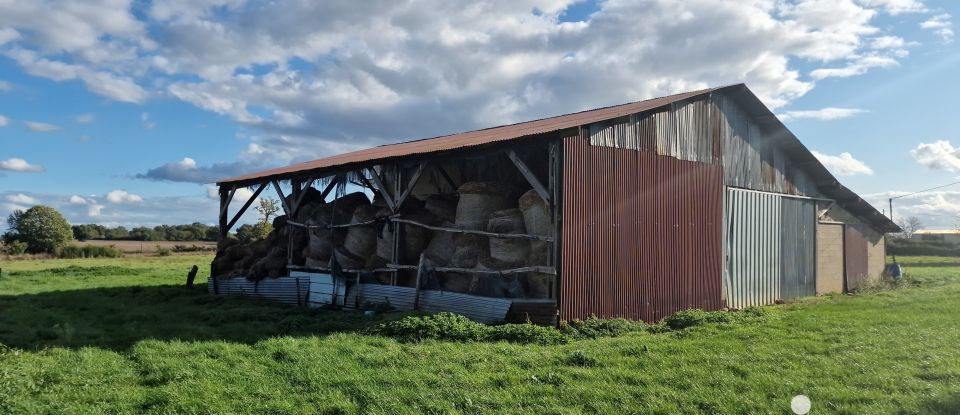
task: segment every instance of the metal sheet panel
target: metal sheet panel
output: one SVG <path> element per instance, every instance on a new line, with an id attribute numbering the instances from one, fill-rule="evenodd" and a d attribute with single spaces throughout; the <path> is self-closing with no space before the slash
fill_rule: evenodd
<path id="1" fill-rule="evenodd" d="M 817 226 L 815 201 L 792 198 L 783 198 L 781 205 L 781 279 L 780 299 L 791 299 L 816 295 L 816 234 Z"/>
<path id="2" fill-rule="evenodd" d="M 563 173 L 561 268 L 559 306 L 562 320 L 581 319 L 594 315 L 602 317 L 621 317 L 654 321 L 685 308 L 719 309 L 721 305 L 722 236 L 722 172 L 719 165 L 684 161 L 650 152 L 589 145 L 589 136 L 564 138 Z"/>
<path id="3" fill-rule="evenodd" d="M 856 226 L 850 225 L 846 225 L 844 233 L 844 252 L 846 291 L 851 291 L 859 288 L 868 280 L 868 243 L 862 232 Z"/>
<path id="4" fill-rule="evenodd" d="M 754 305 L 770 304 L 776 301 L 780 295 L 781 271 L 781 229 L 782 197 L 772 194 L 731 189 L 727 189 L 726 198 L 727 265 L 724 279 L 724 290 L 727 307 L 742 308 Z"/>

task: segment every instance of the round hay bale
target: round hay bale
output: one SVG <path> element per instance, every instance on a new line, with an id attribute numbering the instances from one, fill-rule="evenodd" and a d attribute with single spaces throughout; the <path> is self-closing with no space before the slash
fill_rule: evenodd
<path id="1" fill-rule="evenodd" d="M 456 249 L 454 242 L 454 234 L 449 232 L 437 231 L 427 246 L 424 251 L 425 256 L 435 263 L 441 266 L 445 266 L 450 263 Z M 454 226 L 451 222 L 443 222 L 440 226 L 450 228 Z"/>
<path id="2" fill-rule="evenodd" d="M 474 284 L 474 276 L 470 274 L 460 273 L 446 273 L 441 276 L 441 286 L 444 290 L 453 292 L 466 293 L 470 292 Z"/>
<path id="3" fill-rule="evenodd" d="M 549 274 L 535 273 L 528 273 L 526 276 L 526 293 L 528 298 L 549 298 L 550 292 L 550 283 L 554 280 L 554 276 Z"/>
<path id="4" fill-rule="evenodd" d="M 526 232 L 530 234 L 542 236 L 548 236 L 551 232 L 551 226 L 549 206 L 539 195 L 535 190 L 529 190 L 521 196 L 518 202 L 520 211 L 522 212 Z"/>
<path id="5" fill-rule="evenodd" d="M 370 201 L 364 193 L 360 192 L 355 192 L 343 196 L 336 199 L 330 203 L 331 207 L 331 215 L 330 224 L 341 224 L 348 223 L 358 206 L 363 205 L 369 205 Z"/>
<path id="6" fill-rule="evenodd" d="M 493 212 L 510 207 L 511 201 L 508 195 L 512 192 L 508 187 L 495 182 L 468 182 L 458 187 L 459 198 L 455 217 L 455 221 L 459 228 L 482 230 Z"/>
<path id="7" fill-rule="evenodd" d="M 520 239 L 508 239 L 493 237 L 489 237 L 489 247 L 490 257 L 514 267 L 519 266 L 525 263 L 530 253 L 530 246 L 529 241 Z M 492 232 L 506 234 L 516 234 L 525 232 L 524 221 L 522 213 L 519 209 L 506 209 L 498 211 L 492 213 L 487 225 L 487 231 Z"/>
<path id="8" fill-rule="evenodd" d="M 454 267 L 463 268 L 474 268 L 478 263 L 480 258 L 487 256 L 486 251 L 487 244 L 483 237 L 472 235 L 458 235 L 454 235 L 454 252 L 450 259 L 450 265 Z"/>
<path id="9" fill-rule="evenodd" d="M 317 259 L 309 257 L 306 257 L 305 262 L 305 266 L 312 268 L 320 268 L 325 269 L 329 267 L 329 258 L 326 260 Z"/>
<path id="10" fill-rule="evenodd" d="M 441 221 L 455 223 L 457 210 L 457 198 L 443 195 L 430 195 L 424 203 L 424 209 Z"/>
<path id="11" fill-rule="evenodd" d="M 375 226 L 371 224 L 370 225 L 354 226 L 348 228 L 343 244 L 343 248 L 353 256 L 361 258 L 366 258 L 372 255 L 376 251 L 377 243 L 377 234 Z M 374 207 L 368 204 L 362 204 L 357 206 L 349 223 L 355 224 L 374 220 L 376 216 L 376 211 Z"/>
<path id="12" fill-rule="evenodd" d="M 355 269 L 363 268 L 365 261 L 364 257 L 359 257 L 349 252 L 344 247 L 339 247 L 334 250 L 334 254 L 338 263 L 342 268 Z"/>
<path id="13" fill-rule="evenodd" d="M 385 224 L 381 230 L 377 233 L 376 246 L 376 253 L 380 258 L 393 258 L 393 233 L 390 228 L 392 228 L 390 224 Z M 376 213 L 376 217 L 383 217 L 390 216 L 391 212 L 387 207 L 382 207 Z M 394 223 L 392 226 L 397 226 Z"/>

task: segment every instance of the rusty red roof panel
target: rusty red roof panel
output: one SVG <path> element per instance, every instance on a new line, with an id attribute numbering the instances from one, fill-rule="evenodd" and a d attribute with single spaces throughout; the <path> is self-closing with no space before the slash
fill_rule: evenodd
<path id="1" fill-rule="evenodd" d="M 331 168 L 417 154 L 426 154 L 482 145 L 519 138 L 531 135 L 547 133 L 628 115 L 656 108 L 696 96 L 715 91 L 725 87 L 718 87 L 684 93 L 642 101 L 531 121 L 450 135 L 386 145 L 365 149 L 283 167 L 248 174 L 217 181 L 218 185 L 246 182 L 261 179 L 274 178 L 285 175 L 305 171 Z"/>

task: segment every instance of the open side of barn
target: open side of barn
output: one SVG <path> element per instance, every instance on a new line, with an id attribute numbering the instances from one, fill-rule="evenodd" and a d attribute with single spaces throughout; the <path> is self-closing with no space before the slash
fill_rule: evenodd
<path id="1" fill-rule="evenodd" d="M 653 321 L 685 308 L 738 308 L 823 293 L 854 289 L 883 273 L 883 233 L 899 230 L 890 220 L 837 181 L 744 85 L 733 85 L 484 130 L 378 147 L 221 181 L 221 232 L 224 237 L 250 203 L 230 218 L 229 204 L 238 187 L 256 188 L 255 196 L 271 185 L 285 202 L 287 272 L 332 273 L 344 279 L 339 306 L 360 308 L 366 291 L 377 297 L 391 296 L 408 308 L 457 310 L 457 304 L 468 304 L 466 312 L 489 317 L 494 309 L 511 319 L 545 323 L 590 317 L 623 317 Z M 359 186 L 374 194 L 370 217 L 345 214 L 339 220 L 313 221 L 300 210 L 306 201 L 334 206 L 349 186 Z M 296 247 L 315 230 L 342 232 L 327 263 L 318 262 Z M 379 228 L 376 248 L 353 249 L 381 261 L 364 261 L 364 255 L 340 255 L 338 250 Z M 487 192 L 501 198 L 475 220 L 467 220 L 479 189 L 490 189 L 492 182 L 497 191 Z M 418 215 L 436 200 L 457 201 L 455 212 L 442 218 Z M 452 291 L 465 297 L 441 303 L 420 304 Z M 506 226 L 511 211 L 523 210 L 522 226 Z M 446 245 L 465 252 L 440 255 L 435 248 Z M 214 270 L 214 276 L 239 276 Z M 262 275 L 238 275 L 258 280 Z"/>

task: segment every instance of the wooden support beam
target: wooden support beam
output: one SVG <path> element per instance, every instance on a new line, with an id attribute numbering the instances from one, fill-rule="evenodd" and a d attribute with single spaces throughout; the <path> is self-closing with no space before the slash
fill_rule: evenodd
<path id="1" fill-rule="evenodd" d="M 220 215 L 226 217 L 229 206 L 236 192 L 236 188 L 231 188 L 227 195 L 226 200 L 221 199 Z M 223 196 L 221 188 L 221 197 Z"/>
<path id="2" fill-rule="evenodd" d="M 545 202 L 549 204 L 552 203 L 552 199 L 547 189 L 540 182 L 533 173 L 519 157 L 514 150 L 508 150 L 507 155 L 526 179 Z"/>
<path id="3" fill-rule="evenodd" d="M 396 212 L 398 207 L 383 184 L 381 179 L 375 170 L 371 168 L 364 169 L 371 175 L 370 180 L 374 186 L 380 193 L 384 198 L 388 206 L 392 212 Z"/>
<path id="4" fill-rule="evenodd" d="M 456 191 L 458 187 L 457 185 L 451 177 L 442 166 L 438 165 L 435 165 L 435 169 L 439 172 L 444 179 L 451 187 L 454 192 Z"/>
<path id="5" fill-rule="evenodd" d="M 413 308 L 414 310 L 418 310 L 420 301 L 420 295 L 422 280 L 426 271 L 425 270 L 425 255 L 421 252 L 419 259 L 415 281 L 415 292 Z"/>
<path id="6" fill-rule="evenodd" d="M 229 231 L 236 223 L 253 202 L 263 191 L 267 187 L 267 183 L 262 183 L 253 194 L 245 203 L 241 208 L 235 215 L 232 220 L 228 223 L 225 230 L 222 230 L 224 233 Z"/>
<path id="7" fill-rule="evenodd" d="M 427 164 L 425 161 L 419 164 L 417 169 L 411 177 L 409 183 L 407 187 L 396 201 L 398 207 L 402 206 L 405 199 L 409 196 L 425 169 Z"/>
<path id="8" fill-rule="evenodd" d="M 223 188 L 219 188 L 220 202 L 220 209 L 218 225 L 219 225 L 219 240 L 225 239 L 228 234 L 227 219 L 228 209 L 232 196 L 232 191 L 227 191 Z"/>
<path id="9" fill-rule="evenodd" d="M 326 198 L 329 194 L 336 186 L 340 179 L 340 176 L 334 176 L 323 190 L 320 197 L 321 199 L 325 200 Z"/>
<path id="10" fill-rule="evenodd" d="M 302 186 L 298 186 L 299 190 L 295 199 L 293 210 L 294 215 L 298 212 L 303 200 L 308 192 L 306 190 L 310 187 L 311 183 L 320 178 L 313 176 L 304 181 Z M 325 197 L 325 193 L 324 195 L 321 197 Z M 333 182 L 331 179 L 331 183 Z"/>
<path id="11" fill-rule="evenodd" d="M 292 217 L 292 211 L 288 203 L 286 198 L 283 193 L 277 180 L 272 180 L 271 183 L 276 191 L 281 202 L 283 209 L 285 213 L 288 217 Z"/>

